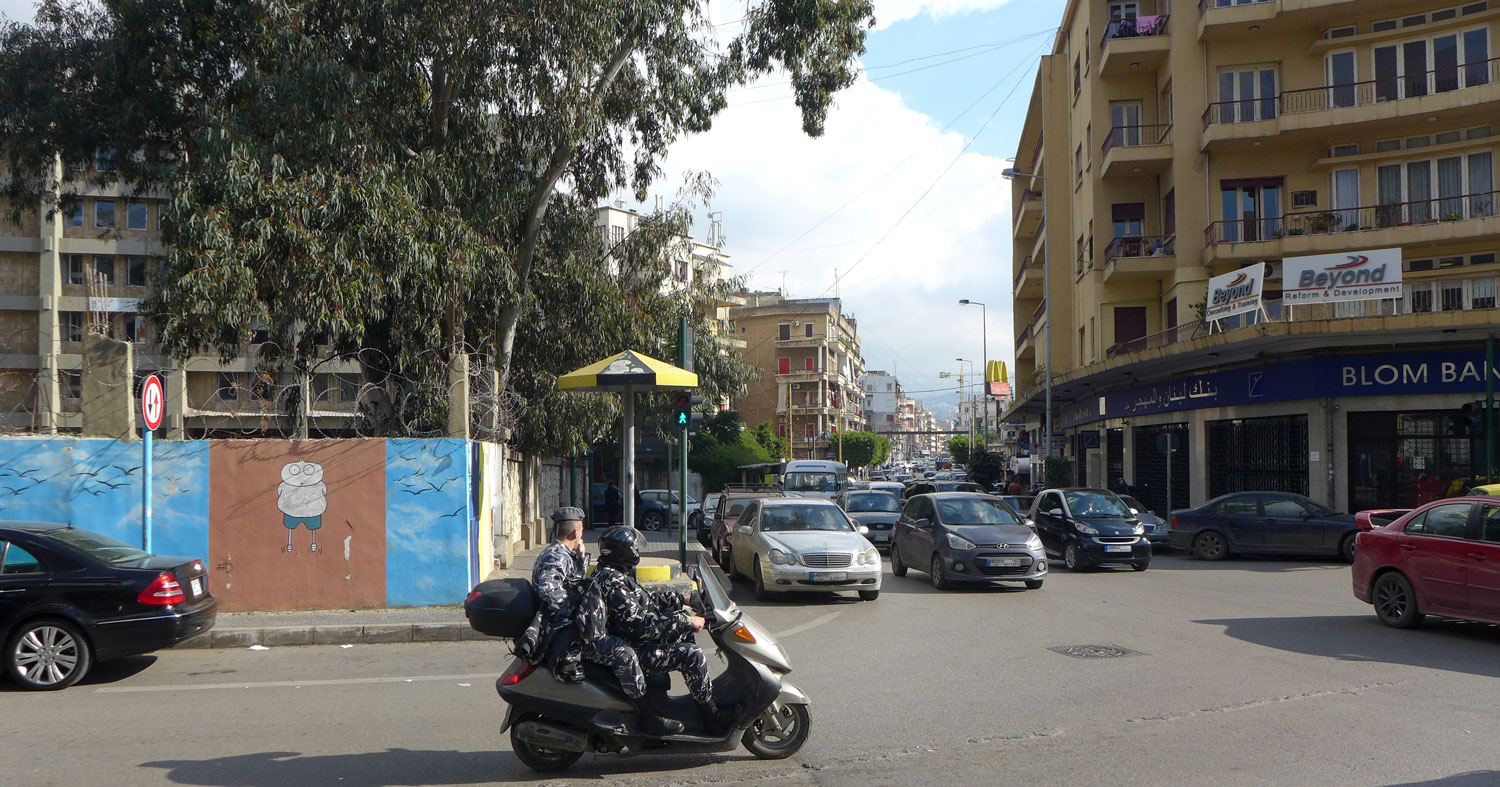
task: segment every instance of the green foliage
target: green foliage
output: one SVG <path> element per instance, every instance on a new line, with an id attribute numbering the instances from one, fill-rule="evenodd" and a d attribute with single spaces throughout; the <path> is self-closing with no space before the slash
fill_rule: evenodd
<path id="1" fill-rule="evenodd" d="M 877 436 L 876 445 L 876 452 L 874 457 L 871 461 L 870 466 L 875 467 L 883 466 L 890 457 L 891 449 L 891 441 L 887 438 L 883 436 Z"/>
<path id="2" fill-rule="evenodd" d="M 688 455 L 689 468 L 702 476 L 705 492 L 721 491 L 726 484 L 740 481 L 740 466 L 773 461 L 761 445 L 747 432 L 735 433 L 730 439 L 722 441 L 707 433 L 694 440 Z"/>
<path id="3" fill-rule="evenodd" d="M 1000 482 L 1004 476 L 1005 466 L 1002 456 L 998 453 L 988 451 L 981 449 L 974 452 L 967 463 L 967 476 L 970 481 L 989 488 Z"/>
<path id="4" fill-rule="evenodd" d="M 677 316 L 688 314 L 706 338 L 712 293 L 695 292 L 696 304 L 665 288 L 666 256 L 689 228 L 689 207 L 712 193 L 712 179 L 696 176 L 673 207 L 643 218 L 629 238 L 606 247 L 594 224 L 596 206 L 622 190 L 646 199 L 673 142 L 709 128 L 732 88 L 785 68 L 807 134 L 820 135 L 833 94 L 854 82 L 873 12 L 869 0 L 751 0 L 738 35 L 721 45 L 707 22 L 707 0 L 502 0 L 458 5 L 397 0 L 272 0 L 228 4 L 212 0 L 104 0 L 98 5 L 41 0 L 34 24 L 0 27 L 0 136 L 6 140 L 4 186 L 13 217 L 45 198 L 55 156 L 84 164 L 62 185 L 64 206 L 88 187 L 118 181 L 171 194 L 161 226 L 171 252 L 160 291 L 145 307 L 159 321 L 167 351 L 181 359 L 213 348 L 226 357 L 242 354 L 251 330 L 267 328 L 273 339 L 259 350 L 263 369 L 307 371 L 336 357 L 356 359 L 381 402 L 375 414 L 382 433 L 424 433 L 447 423 L 446 369 L 452 356 L 465 351 L 500 374 L 503 406 L 515 417 L 514 442 L 525 449 L 577 450 L 585 433 L 603 434 L 617 411 L 611 397 L 557 393 L 555 376 L 627 348 L 670 360 Z M 699 341 L 696 361 L 705 399 L 737 394 L 753 371 L 710 341 Z M 119 151 L 113 172 L 97 173 L 90 164 L 96 149 Z"/>
<path id="5" fill-rule="evenodd" d="M 776 435 L 769 421 L 760 424 L 747 431 L 770 457 L 767 461 L 780 461 L 789 454 L 789 444 L 786 438 Z"/>
<path id="6" fill-rule="evenodd" d="M 970 449 L 970 441 L 968 435 L 959 435 L 950 439 L 947 445 L 949 451 L 955 465 L 967 465 L 969 461 Z"/>
<path id="7" fill-rule="evenodd" d="M 1074 483 L 1073 464 L 1071 458 L 1055 456 L 1046 459 L 1044 466 L 1044 485 L 1049 488 L 1069 487 Z"/>
<path id="8" fill-rule="evenodd" d="M 879 454 L 879 443 L 883 439 L 872 433 L 861 431 L 850 431 L 842 434 L 842 451 L 843 461 L 850 470 L 876 465 Z"/>
<path id="9" fill-rule="evenodd" d="M 730 442 L 739 436 L 744 427 L 744 420 L 737 411 L 725 410 L 705 419 L 701 430 L 722 443 Z"/>

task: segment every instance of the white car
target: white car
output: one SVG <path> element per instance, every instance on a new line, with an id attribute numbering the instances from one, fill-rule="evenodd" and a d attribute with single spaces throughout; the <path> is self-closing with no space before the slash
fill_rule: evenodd
<path id="1" fill-rule="evenodd" d="M 866 537 L 868 529 L 851 521 L 842 509 L 832 501 L 804 498 L 766 498 L 750 501 L 729 536 L 728 555 L 725 561 L 731 576 L 743 576 L 753 580 L 757 600 L 769 600 L 775 593 L 799 591 L 857 592 L 866 602 L 878 598 L 882 577 L 881 555 Z"/>

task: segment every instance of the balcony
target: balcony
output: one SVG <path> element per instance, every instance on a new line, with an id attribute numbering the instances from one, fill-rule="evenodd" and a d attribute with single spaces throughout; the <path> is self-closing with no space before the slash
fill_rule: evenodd
<path id="1" fill-rule="evenodd" d="M 1429 246 L 1463 241 L 1500 239 L 1500 190 L 1475 194 L 1446 196 L 1432 199 L 1330 210 L 1289 213 L 1280 218 L 1214 222 L 1207 228 L 1204 264 L 1343 251 L 1354 246 L 1362 248 Z M 1349 233 L 1358 233 L 1358 238 L 1350 238 Z"/>
<path id="2" fill-rule="evenodd" d="M 786 339 L 777 339 L 776 344 L 777 348 L 818 348 L 824 346 L 826 337 L 820 336 L 794 335 Z"/>
<path id="3" fill-rule="evenodd" d="M 1041 263 L 1037 263 L 1030 257 L 1026 257 L 1022 262 L 1014 278 L 1014 296 L 1018 298 L 1031 297 L 1042 297 L 1042 280 L 1045 272 L 1041 270 Z"/>
<path id="4" fill-rule="evenodd" d="M 1271 42 L 1284 33 L 1323 29 L 1339 24 L 1356 12 L 1362 16 L 1396 16 L 1413 5 L 1409 0 L 1200 0 L 1198 6 L 1200 11 L 1197 33 L 1199 42 L 1232 39 L 1242 40 L 1251 24 L 1259 27 L 1258 34 Z"/>
<path id="5" fill-rule="evenodd" d="M 1324 132 L 1329 126 L 1387 122 L 1394 126 L 1413 117 L 1435 118 L 1446 124 L 1491 122 L 1494 104 L 1500 101 L 1500 57 L 1483 61 L 1451 65 L 1421 73 L 1356 82 L 1282 91 L 1279 96 L 1243 100 L 1213 102 L 1203 114 L 1204 133 L 1201 148 L 1206 150 L 1218 143 L 1255 139 L 1297 132 Z"/>
<path id="6" fill-rule="evenodd" d="M 1022 191 L 1018 202 L 1014 210 L 1013 223 L 1015 238 L 1027 238 L 1032 237 L 1039 231 L 1044 211 L 1042 203 L 1043 195 L 1041 191 L 1027 189 Z"/>
<path id="7" fill-rule="evenodd" d="M 1248 25 L 1268 22 L 1277 16 L 1281 4 L 1275 0 L 1198 0 L 1199 15 L 1197 38 L 1201 41 L 1215 37 L 1219 33 L 1229 31 L 1241 35 Z"/>
<path id="8" fill-rule="evenodd" d="M 1113 127 L 1102 142 L 1102 176 L 1106 178 L 1125 177 L 1146 173 L 1159 174 L 1170 166 L 1172 159 L 1172 124 L 1151 124 Z"/>
<path id="9" fill-rule="evenodd" d="M 1145 279 L 1157 279 L 1175 269 L 1176 263 L 1174 254 L 1175 236 L 1132 236 L 1113 238 L 1104 250 L 1103 282 Z"/>
<path id="10" fill-rule="evenodd" d="M 1153 16 L 1139 16 L 1133 19 L 1113 20 L 1107 24 L 1100 43 L 1099 74 L 1105 77 L 1114 77 L 1131 74 L 1154 73 L 1165 63 L 1170 47 L 1170 40 L 1168 36 L 1168 14 Z"/>

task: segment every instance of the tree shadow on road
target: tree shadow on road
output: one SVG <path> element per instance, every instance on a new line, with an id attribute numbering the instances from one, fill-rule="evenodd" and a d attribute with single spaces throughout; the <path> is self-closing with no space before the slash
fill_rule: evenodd
<path id="1" fill-rule="evenodd" d="M 1500 782 L 1500 771 L 1488 770 L 1490 771 L 1473 771 L 1421 782 L 1406 782 L 1388 785 L 1388 787 L 1492 787 Z"/>
<path id="2" fill-rule="evenodd" d="M 1500 646 L 1500 627 L 1470 622 L 1428 619 L 1423 627 L 1413 630 L 1396 630 L 1383 625 L 1372 614 L 1367 616 L 1330 616 L 1227 619 L 1193 621 L 1200 624 L 1222 626 L 1226 635 L 1247 642 L 1276 649 L 1349 661 L 1398 664 L 1457 672 L 1488 677 L 1500 677 L 1500 662 L 1495 659 L 1496 648 Z"/>
<path id="3" fill-rule="evenodd" d="M 173 760 L 142 763 L 139 767 L 165 769 L 167 778 L 174 783 L 212 787 L 284 787 L 288 785 L 337 785 L 341 787 L 418 787 L 523 782 L 535 782 L 546 778 L 520 763 L 510 751 L 483 751 L 477 752 L 389 749 L 368 753 L 324 755 L 304 755 L 298 752 L 274 751 L 197 760 Z M 572 779 L 608 780 L 612 775 L 674 771 L 742 759 L 733 755 L 693 755 L 615 759 L 599 759 L 587 755 L 576 766 L 556 776 Z"/>

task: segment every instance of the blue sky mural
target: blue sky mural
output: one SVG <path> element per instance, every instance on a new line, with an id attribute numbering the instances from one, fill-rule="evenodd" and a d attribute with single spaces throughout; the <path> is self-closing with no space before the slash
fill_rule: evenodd
<path id="1" fill-rule="evenodd" d="M 386 441 L 387 510 L 386 514 L 387 604 L 391 606 L 412 606 L 460 603 L 469 590 L 470 504 L 468 491 L 470 452 L 466 441 L 454 439 L 390 439 Z"/>

